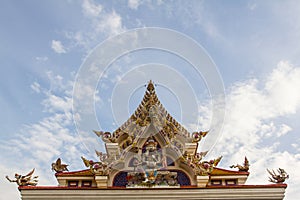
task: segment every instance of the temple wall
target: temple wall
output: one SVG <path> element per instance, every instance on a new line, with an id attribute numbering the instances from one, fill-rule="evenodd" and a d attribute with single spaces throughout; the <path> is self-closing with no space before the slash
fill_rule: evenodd
<path id="1" fill-rule="evenodd" d="M 34 200 L 38 199 L 43 200 L 64 199 L 62 200 L 71 199 L 81 199 L 96 200 L 103 199 L 107 200 L 126 199 L 147 199 L 176 199 L 187 200 L 196 199 L 207 200 L 211 199 L 218 200 L 230 199 L 241 200 L 268 200 L 281 200 L 284 198 L 285 186 L 277 187 L 263 187 L 254 186 L 256 187 L 228 188 L 204 188 L 206 189 L 193 188 L 183 189 L 185 188 L 175 189 L 66 189 L 68 190 L 60 189 L 20 189 L 23 200 Z"/>

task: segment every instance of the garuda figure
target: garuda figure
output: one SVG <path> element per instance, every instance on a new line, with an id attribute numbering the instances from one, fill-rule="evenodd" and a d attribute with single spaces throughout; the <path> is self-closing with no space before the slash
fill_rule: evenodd
<path id="1" fill-rule="evenodd" d="M 281 183 L 285 182 L 285 180 L 289 178 L 289 176 L 284 169 L 280 168 L 277 170 L 278 174 L 276 174 L 274 170 L 270 171 L 271 170 L 267 169 L 268 173 L 272 176 L 270 178 L 269 176 L 269 181 L 275 183 Z"/>
<path id="2" fill-rule="evenodd" d="M 248 172 L 249 168 L 250 165 L 248 160 L 247 157 L 245 157 L 244 164 L 242 165 L 239 164 L 230 166 L 230 168 L 238 168 L 240 172 L 241 171 Z"/>
<path id="3" fill-rule="evenodd" d="M 26 175 L 25 176 L 17 174 L 16 172 L 15 176 L 15 180 L 11 180 L 8 176 L 6 176 L 7 180 L 11 182 L 15 182 L 20 186 L 36 186 L 38 181 L 37 178 L 39 177 L 37 176 L 32 177 L 33 174 L 35 169 L 34 169 Z"/>
<path id="4" fill-rule="evenodd" d="M 65 164 L 62 164 L 61 160 L 62 159 L 58 158 L 55 163 L 52 163 L 52 172 L 53 170 L 58 173 L 60 172 L 67 171 L 68 171 L 67 166 L 69 165 Z"/>

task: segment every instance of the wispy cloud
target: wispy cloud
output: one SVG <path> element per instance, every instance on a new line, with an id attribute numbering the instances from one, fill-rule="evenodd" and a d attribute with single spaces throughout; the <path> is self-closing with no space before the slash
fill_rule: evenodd
<path id="1" fill-rule="evenodd" d="M 57 53 L 59 54 L 66 53 L 66 49 L 65 48 L 62 44 L 61 41 L 57 40 L 52 40 L 51 44 L 51 48 Z"/>
<path id="2" fill-rule="evenodd" d="M 299 111 L 300 107 L 300 69 L 285 61 L 281 61 L 273 71 L 264 79 L 251 79 L 233 84 L 228 90 L 226 110 L 226 118 L 224 123 L 222 135 L 212 151 L 210 156 L 217 156 L 221 154 L 224 158 L 221 164 L 225 167 L 234 164 L 243 162 L 243 158 L 246 154 L 251 163 L 251 174 L 249 178 L 249 183 L 255 184 L 260 183 L 267 183 L 268 175 L 265 168 L 284 168 L 292 175 L 293 179 L 289 181 L 289 195 L 294 196 L 297 189 L 300 185 L 298 181 L 300 177 L 300 173 L 294 170 L 296 166 L 300 167 L 300 155 L 298 151 L 292 151 L 289 148 L 281 146 L 281 141 L 287 140 L 289 135 L 293 131 L 293 127 L 287 123 L 278 123 L 278 118 L 287 117 Z M 206 127 L 209 122 L 210 110 L 204 104 L 200 106 L 202 112 L 200 121 L 206 123 L 202 125 Z M 299 147 L 293 141 L 290 141 L 296 149 Z"/>
<path id="3" fill-rule="evenodd" d="M 124 30 L 122 26 L 122 20 L 121 16 L 114 11 L 110 12 L 112 13 L 108 13 L 103 16 L 103 20 L 96 24 L 96 30 L 99 32 L 105 32 L 109 34 L 110 36 L 110 34 L 114 35 L 123 31 Z"/>
<path id="4" fill-rule="evenodd" d="M 128 7 L 132 9 L 137 10 L 141 2 L 139 1 L 141 0 L 128 0 Z"/>
<path id="5" fill-rule="evenodd" d="M 35 60 L 42 62 L 47 61 L 49 58 L 46 56 L 38 56 L 34 58 L 37 59 Z"/>
<path id="6" fill-rule="evenodd" d="M 241 82 L 237 82 L 229 88 L 227 96 L 226 111 L 226 117 L 224 125 L 222 140 L 219 145 L 223 146 L 216 149 L 216 152 L 223 152 L 229 155 L 235 151 L 237 147 L 246 146 L 254 146 L 260 143 L 262 139 L 271 137 L 276 138 L 281 137 L 289 133 L 292 129 L 288 124 L 276 124 L 276 118 L 281 117 L 288 116 L 297 112 L 300 107 L 300 95 L 298 91 L 300 90 L 300 68 L 295 67 L 282 60 L 269 76 L 265 80 L 251 79 Z M 207 123 L 210 122 L 206 118 L 202 119 L 205 116 L 211 116 L 206 114 L 210 110 L 204 105 L 199 106 L 204 114 L 203 114 L 201 120 Z M 225 150 L 221 150 L 224 146 L 221 145 L 226 144 Z M 202 125 L 207 127 L 207 124 Z"/>
<path id="7" fill-rule="evenodd" d="M 86 142 L 92 143 L 96 141 L 92 136 L 94 134 L 87 133 L 83 136 L 80 137 L 77 133 L 73 123 L 72 108 L 72 101 L 71 99 L 73 82 L 64 80 L 61 76 L 48 72 L 49 80 L 55 82 L 50 85 L 54 86 L 50 90 L 45 88 L 41 87 L 39 83 L 35 82 L 31 85 L 32 89 L 44 95 L 44 99 L 42 102 L 46 116 L 42 119 L 35 123 L 24 125 L 22 129 L 13 137 L 8 140 L 0 142 L 1 155 L 0 158 L 5 165 L 1 165 L 1 176 L 10 175 L 16 172 L 21 173 L 25 173 L 31 169 L 36 167 L 36 174 L 40 176 L 39 181 L 40 185 L 45 185 L 49 184 L 54 185 L 56 184 L 50 165 L 54 161 L 59 157 L 61 157 L 65 163 L 71 164 L 70 169 L 80 169 L 83 167 L 80 160 L 80 156 L 87 152 L 81 138 Z"/>
<path id="8" fill-rule="evenodd" d="M 37 93 L 40 93 L 41 91 L 40 84 L 36 82 L 35 82 L 30 85 L 31 89 Z"/>
<path id="9" fill-rule="evenodd" d="M 252 3 L 248 3 L 247 7 L 251 10 L 253 11 L 254 10 L 257 8 L 257 3 L 253 2 Z"/>
<path id="10" fill-rule="evenodd" d="M 94 1 L 90 0 L 84 0 L 82 4 L 82 10 L 85 15 L 91 17 L 95 17 L 99 16 L 103 8 L 101 4 L 96 4 Z"/>
<path id="11" fill-rule="evenodd" d="M 82 47 L 89 51 L 102 41 L 107 37 L 113 35 L 123 32 L 127 28 L 123 24 L 122 20 L 122 16 L 114 10 L 110 10 L 106 9 L 100 4 L 96 2 L 90 0 L 86 0 L 82 2 L 81 7 L 85 17 L 83 19 L 85 22 L 86 26 L 84 30 L 70 31 L 66 31 L 65 35 L 67 39 L 69 39 L 72 44 L 71 46 L 76 47 Z"/>

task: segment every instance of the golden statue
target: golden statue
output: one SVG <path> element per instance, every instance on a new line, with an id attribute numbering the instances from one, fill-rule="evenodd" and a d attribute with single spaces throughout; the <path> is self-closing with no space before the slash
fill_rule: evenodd
<path id="1" fill-rule="evenodd" d="M 185 151 L 181 158 L 181 161 L 191 167 L 196 175 L 201 176 L 210 174 L 214 168 L 215 167 L 216 167 L 221 160 L 222 158 L 222 156 L 221 156 L 216 159 L 215 159 L 208 161 L 202 161 L 202 159 L 207 153 L 207 151 L 199 153 L 197 153 L 193 155 L 189 154 Z"/>
<path id="2" fill-rule="evenodd" d="M 248 160 L 246 156 L 245 158 L 244 163 L 243 165 L 238 165 L 240 164 L 230 166 L 230 168 L 237 168 L 240 170 L 238 171 L 243 171 L 248 172 L 249 168 L 250 165 Z"/>
<path id="3" fill-rule="evenodd" d="M 37 178 L 39 177 L 37 176 L 32 177 L 33 174 L 35 169 L 34 169 L 27 174 L 28 175 L 23 176 L 16 173 L 15 176 L 15 180 L 11 180 L 8 176 L 6 176 L 7 180 L 11 182 L 15 182 L 19 185 L 17 186 L 36 186 L 38 181 Z"/>
<path id="4" fill-rule="evenodd" d="M 284 169 L 280 168 L 277 170 L 278 174 L 276 174 L 274 170 L 270 171 L 271 170 L 267 169 L 268 172 L 272 177 L 273 178 L 269 177 L 269 181 L 275 183 L 281 183 L 285 182 L 285 180 L 289 178 L 289 176 Z"/>
<path id="5" fill-rule="evenodd" d="M 62 164 L 61 160 L 59 157 L 56 161 L 56 162 L 51 164 L 52 168 L 52 171 L 54 171 L 58 173 L 60 172 L 67 171 L 68 171 L 67 166 L 69 165 L 65 164 Z"/>
<path id="6" fill-rule="evenodd" d="M 110 167 L 108 163 L 105 161 L 96 161 L 96 162 L 92 160 L 89 160 L 83 157 L 81 157 L 86 167 L 90 168 L 90 170 L 93 174 L 104 175 L 108 175 L 110 171 Z"/>

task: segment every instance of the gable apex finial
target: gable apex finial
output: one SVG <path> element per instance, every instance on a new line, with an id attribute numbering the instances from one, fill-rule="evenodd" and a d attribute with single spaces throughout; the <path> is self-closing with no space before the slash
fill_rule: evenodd
<path id="1" fill-rule="evenodd" d="M 150 80 L 147 86 L 147 90 L 149 91 L 153 91 L 155 89 L 154 86 L 153 82 L 154 81 Z"/>

